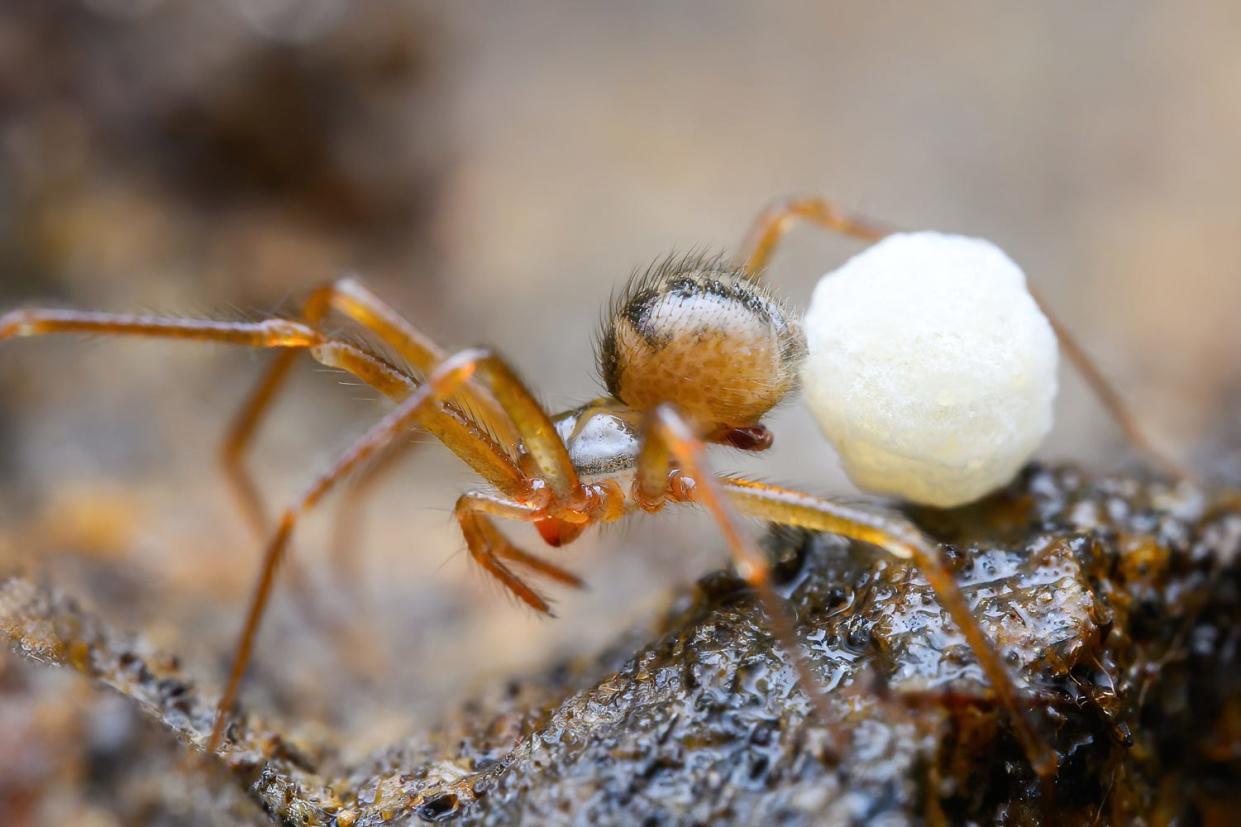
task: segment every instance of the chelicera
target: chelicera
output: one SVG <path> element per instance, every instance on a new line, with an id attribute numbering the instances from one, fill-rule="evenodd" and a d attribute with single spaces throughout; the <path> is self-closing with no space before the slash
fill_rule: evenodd
<path id="1" fill-rule="evenodd" d="M 537 613 L 550 613 L 549 603 L 535 583 L 582 586 L 576 574 L 518 547 L 497 527 L 497 520 L 532 523 L 549 546 L 567 545 L 593 524 L 613 522 L 634 511 L 657 512 L 670 502 L 704 505 L 720 526 L 739 574 L 754 588 L 820 719 L 830 727 L 830 713 L 823 691 L 796 638 L 795 627 L 773 585 L 769 563 L 742 521 L 745 516 L 821 531 L 871 544 L 917 565 L 967 639 L 1039 774 L 1055 773 L 1056 755 L 1034 730 L 1010 673 L 973 616 L 933 541 L 900 516 L 778 486 L 715 473 L 706 451 L 714 443 L 760 452 L 773 442 L 762 417 L 794 391 L 806 343 L 799 317 L 765 287 L 759 276 L 784 232 L 801 220 L 866 240 L 880 240 L 888 231 L 842 212 L 821 198 L 781 201 L 761 215 L 737 261 L 693 255 L 668 258 L 635 277 L 611 306 L 599 344 L 600 366 L 609 396 L 557 415 L 545 411 L 506 360 L 487 348 L 445 351 L 354 279 L 342 279 L 310 294 L 298 319 L 234 322 L 25 308 L 0 316 L 0 339 L 56 333 L 106 334 L 220 342 L 280 350 L 233 425 L 224 449 L 225 466 L 253 527 L 267 535 L 260 571 L 207 748 L 219 749 L 272 587 L 299 520 L 353 471 L 389 457 L 398 437 L 414 428 L 429 431 L 488 484 L 459 496 L 454 511 L 472 560 Z M 268 526 L 261 500 L 240 461 L 297 354 L 303 350 L 324 366 L 347 371 L 392 399 L 396 407 L 352 445 Z M 1134 441 L 1150 450 L 1117 396 L 1058 324 L 1060 342 Z M 355 343 L 328 335 L 321 324 L 332 311 L 358 324 L 408 364 L 400 366 Z"/>

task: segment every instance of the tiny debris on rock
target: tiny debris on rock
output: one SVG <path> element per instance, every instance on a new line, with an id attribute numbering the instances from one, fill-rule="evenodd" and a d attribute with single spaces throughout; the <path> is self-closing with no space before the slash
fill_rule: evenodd
<path id="1" fill-rule="evenodd" d="M 329 732 L 318 742 L 282 735 L 282 724 L 243 714 L 231 728 L 217 765 L 189 780 L 221 795 L 192 799 L 203 811 L 246 797 L 283 824 L 350 826 L 447 821 L 464 824 L 782 823 L 801 824 L 994 822 L 1128 823 L 1139 815 L 1169 821 L 1222 823 L 1241 815 L 1241 672 L 1236 661 L 1241 620 L 1241 501 L 1181 484 L 1120 478 L 1090 479 L 1073 470 L 1033 467 L 1004 491 L 979 504 L 954 511 L 914 510 L 910 516 L 942 542 L 970 604 L 1036 706 L 1040 730 L 1061 755 L 1054 791 L 1041 786 L 990 693 L 969 648 L 916 569 L 872 549 L 805 532 L 776 530 L 766 538 L 805 640 L 842 722 L 837 734 L 808 719 L 811 711 L 752 594 L 730 574 L 709 576 L 653 628 L 630 631 L 596 659 L 524 678 L 461 707 L 441 725 L 353 764 Z M 17 577 L 0 583 L 0 626 L 18 654 L 43 663 L 68 665 L 126 696 L 196 752 L 206 742 L 216 698 L 200 694 L 176 661 L 104 625 L 69 598 Z"/>

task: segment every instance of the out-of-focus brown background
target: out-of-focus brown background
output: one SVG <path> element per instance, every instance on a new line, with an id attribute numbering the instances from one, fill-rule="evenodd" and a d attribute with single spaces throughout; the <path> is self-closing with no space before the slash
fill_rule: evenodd
<path id="1" fill-rule="evenodd" d="M 601 306 L 629 272 L 676 248 L 735 249 L 755 212 L 781 193 L 823 194 L 893 223 L 989 236 L 1016 257 L 1165 444 L 1206 470 L 1223 467 L 1241 396 L 1241 155 L 1241 9 L 1232 3 L 984 4 L 815 4 L 346 3 L 342 0 L 80 0 L 17 0 L 0 17 L 0 308 L 33 303 L 230 318 L 290 310 L 311 285 L 351 270 L 447 346 L 492 343 L 509 356 L 553 408 L 597 394 L 591 344 Z M 0 344 L 0 558 L 74 591 L 104 615 L 186 655 L 205 681 L 220 676 L 258 555 L 217 473 L 217 441 L 267 356 L 220 347 L 152 342 L 44 339 Z M 444 449 L 427 444 L 374 496 L 367 533 L 356 545 L 364 598 L 335 583 L 324 558 L 333 507 L 304 524 L 296 549 L 319 594 L 319 623 L 347 624 L 371 643 L 366 664 L 348 663 L 283 588 L 260 644 L 247 700 L 276 715 L 308 684 L 334 686 L 306 716 L 342 727 L 364 747 L 418 726 L 472 687 L 596 645 L 661 604 L 670 589 L 723 560 L 709 523 L 690 513 L 640 519 L 555 553 L 594 584 L 588 595 L 559 595 L 560 622 L 544 622 L 510 603 L 468 566 L 449 508 L 471 477 Z M 307 362 L 263 433 L 251 466 L 278 505 L 386 409 L 375 395 Z M 777 447 L 761 460 L 721 457 L 721 464 L 827 493 L 854 493 L 806 414 L 793 402 L 771 417 Z M 1065 371 L 1056 430 L 1043 454 L 1110 470 L 1134 459 L 1077 377 Z M 770 277 L 796 304 L 857 245 L 804 230 L 789 239 Z M 0 661 L 0 682 L 44 682 L 68 698 L 76 678 L 27 675 Z M 74 715 L 14 692 L 0 716 Z"/>

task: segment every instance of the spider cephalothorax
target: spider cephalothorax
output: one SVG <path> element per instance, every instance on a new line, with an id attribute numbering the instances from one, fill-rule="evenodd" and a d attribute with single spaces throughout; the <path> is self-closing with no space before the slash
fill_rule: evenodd
<path id="1" fill-rule="evenodd" d="M 646 410 L 668 402 L 689 418 L 704 425 L 738 427 L 756 425 L 761 417 L 796 388 L 798 366 L 807 349 L 798 318 L 760 282 L 723 258 L 694 254 L 669 257 L 634 275 L 609 312 L 600 341 L 600 368 L 609 393 L 633 409 Z"/>

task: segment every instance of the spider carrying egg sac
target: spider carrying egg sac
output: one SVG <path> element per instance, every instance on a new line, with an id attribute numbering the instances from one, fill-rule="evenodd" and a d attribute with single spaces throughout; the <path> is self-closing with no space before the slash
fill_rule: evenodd
<path id="1" fill-rule="evenodd" d="M 859 488 L 933 506 L 948 507 L 974 501 L 1008 482 L 1035 451 L 1052 426 L 1058 352 L 1054 330 L 1027 290 L 1024 273 L 998 247 L 985 240 L 928 232 L 892 234 L 819 280 L 804 322 L 809 352 L 800 372 L 806 400 L 824 433 L 840 454 L 846 473 Z"/>

